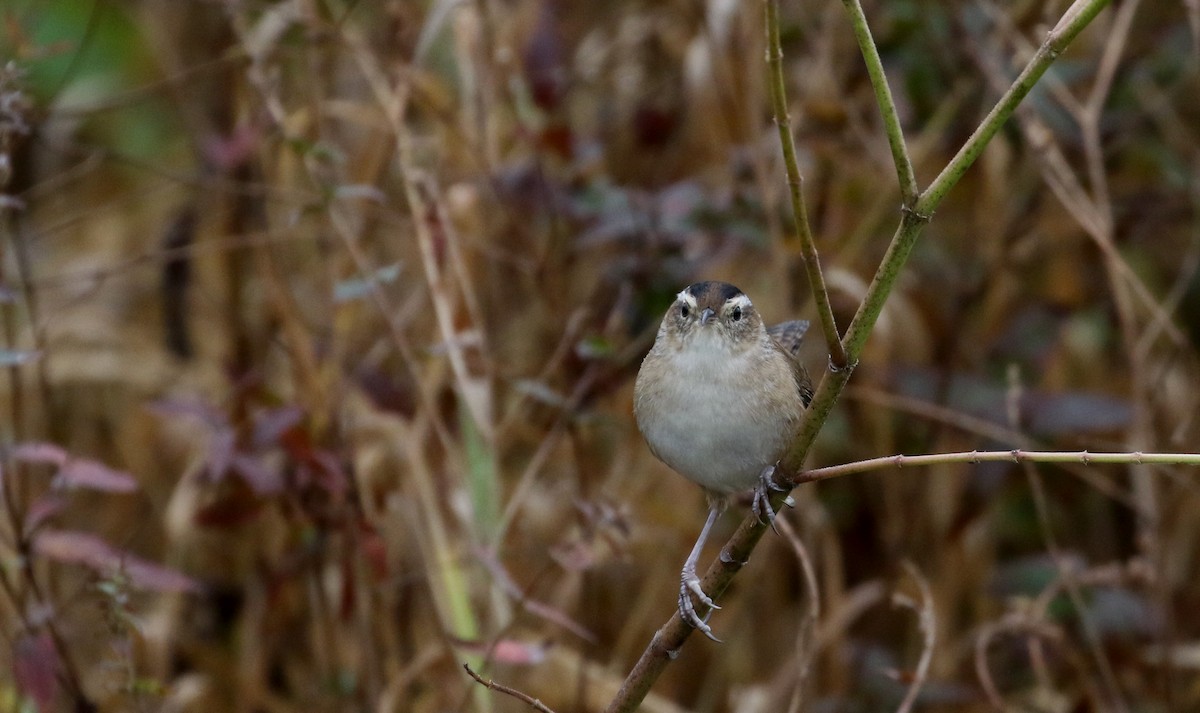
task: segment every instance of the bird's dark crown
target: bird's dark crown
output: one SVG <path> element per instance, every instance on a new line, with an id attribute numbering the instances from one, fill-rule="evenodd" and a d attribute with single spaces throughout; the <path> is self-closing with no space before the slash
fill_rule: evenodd
<path id="1" fill-rule="evenodd" d="M 703 281 L 691 285 L 685 289 L 696 299 L 696 303 L 700 308 L 709 307 L 718 310 L 729 300 L 744 293 L 737 287 L 729 283 L 718 281 Z"/>

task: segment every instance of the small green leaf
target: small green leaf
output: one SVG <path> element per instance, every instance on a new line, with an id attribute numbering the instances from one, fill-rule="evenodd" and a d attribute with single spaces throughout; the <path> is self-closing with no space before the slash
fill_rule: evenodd
<path id="1" fill-rule="evenodd" d="M 591 335 L 579 341 L 576 345 L 575 351 L 578 357 L 585 359 L 600 359 L 609 357 L 613 355 L 615 351 L 613 344 L 605 337 L 598 335 Z"/>

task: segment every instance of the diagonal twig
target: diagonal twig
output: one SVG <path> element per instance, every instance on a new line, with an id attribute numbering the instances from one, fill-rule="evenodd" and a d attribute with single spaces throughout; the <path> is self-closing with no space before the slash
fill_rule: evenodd
<path id="1" fill-rule="evenodd" d="M 494 690 L 512 697 L 525 703 L 535 710 L 541 713 L 555 713 L 552 709 L 548 707 L 539 700 L 528 695 L 516 689 L 498 683 L 491 679 L 485 679 L 471 669 L 469 664 L 464 663 L 463 667 L 469 676 L 481 685 L 490 690 Z"/>

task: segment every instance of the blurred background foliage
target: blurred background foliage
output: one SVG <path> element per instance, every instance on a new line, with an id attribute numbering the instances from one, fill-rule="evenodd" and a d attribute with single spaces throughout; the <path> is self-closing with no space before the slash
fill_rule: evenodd
<path id="1" fill-rule="evenodd" d="M 678 568 L 704 517 L 701 493 L 650 456 L 631 419 L 632 378 L 672 295 L 695 279 L 725 279 L 741 286 L 770 321 L 812 316 L 766 92 L 762 3 L 731 0 L 591 3 L 574 0 L 228 0 L 10 0 L 0 7 L 0 217 L 3 637 L 0 710 L 202 711 L 519 710 L 524 706 L 469 681 L 463 662 L 562 711 L 600 709 L 675 604 Z M 934 216 L 885 310 L 848 391 L 819 438 L 812 467 L 884 455 L 996 448 L 1198 451 L 1200 319 L 1200 10 L 1192 1 L 1122 2 L 1079 37 Z M 690 641 L 647 700 L 645 710 L 894 711 L 925 652 L 931 665 L 917 710 L 1182 711 L 1200 707 L 1200 496 L 1195 473 L 1183 468 L 951 465 L 848 477 L 799 489 L 781 536 L 768 535 L 712 620 L 725 645 Z M 840 325 L 847 325 L 898 221 L 900 198 L 874 98 L 841 3 L 783 2 L 785 69 L 805 191 Z M 937 175 L 1065 8 L 1064 2 L 865 1 L 922 186 Z M 894 591 L 920 601 L 907 561 L 928 585 L 937 643 L 929 650 L 913 612 L 891 603 Z M 803 356 L 816 375 L 827 365 L 822 343 L 811 339 Z"/>

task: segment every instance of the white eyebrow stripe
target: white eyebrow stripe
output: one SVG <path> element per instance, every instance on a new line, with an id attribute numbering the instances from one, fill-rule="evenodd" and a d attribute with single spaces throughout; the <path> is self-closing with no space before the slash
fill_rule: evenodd
<path id="1" fill-rule="evenodd" d="M 735 306 L 744 308 L 748 308 L 752 307 L 751 300 L 744 294 L 738 294 L 726 301 L 726 306 Z"/>
<path id="2" fill-rule="evenodd" d="M 696 307 L 697 303 L 695 298 L 686 288 L 677 294 L 677 299 L 682 301 L 691 307 Z"/>

